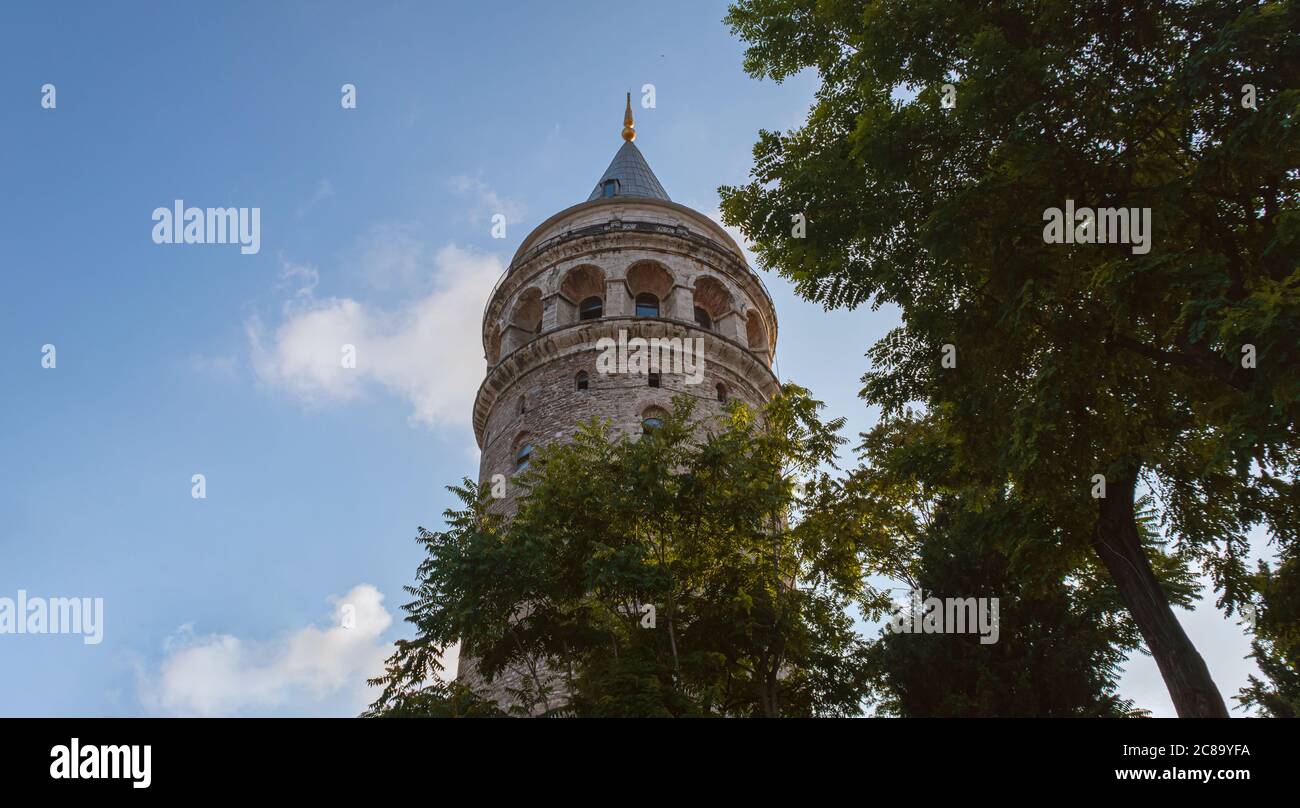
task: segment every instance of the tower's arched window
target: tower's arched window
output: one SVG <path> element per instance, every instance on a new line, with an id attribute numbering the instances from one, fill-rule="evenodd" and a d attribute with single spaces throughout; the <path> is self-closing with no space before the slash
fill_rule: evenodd
<path id="1" fill-rule="evenodd" d="M 662 427 L 664 420 L 668 415 L 666 411 L 657 406 L 650 406 L 642 414 L 642 422 L 643 432 L 648 434 Z"/>
<path id="2" fill-rule="evenodd" d="M 694 315 L 696 323 L 702 328 L 708 330 L 712 330 L 712 320 L 708 312 L 702 307 L 696 306 L 694 309 Z"/>
<path id="3" fill-rule="evenodd" d="M 641 317 L 658 317 L 660 314 L 659 306 L 660 302 L 656 295 L 646 292 L 637 295 L 635 301 L 636 316 Z"/>
<path id="4" fill-rule="evenodd" d="M 703 329 L 714 330 L 721 321 L 733 313 L 736 308 L 735 299 L 724 284 L 714 277 L 706 276 L 696 277 L 692 292 L 695 322 Z"/>
<path id="5" fill-rule="evenodd" d="M 582 301 L 579 307 L 579 319 L 583 321 L 587 320 L 598 319 L 603 316 L 603 303 L 600 297 L 592 296 Z"/>
<path id="6" fill-rule="evenodd" d="M 587 390 L 589 385 L 589 377 L 587 371 L 579 371 L 575 378 L 577 390 Z"/>
<path id="7" fill-rule="evenodd" d="M 511 351 L 526 342 L 528 336 L 532 336 L 540 333 L 543 319 L 543 309 L 540 290 L 536 288 L 530 288 L 521 294 L 513 309 L 509 323 L 516 331 L 515 337 L 510 346 Z"/>
<path id="8" fill-rule="evenodd" d="M 603 317 L 603 301 L 606 289 L 606 282 L 604 273 L 599 267 L 592 264 L 583 264 L 572 268 L 564 274 L 555 308 L 556 316 L 556 326 L 564 326 L 576 321 L 584 321 Z"/>
<path id="9" fill-rule="evenodd" d="M 725 384 L 719 382 L 716 386 L 717 401 L 724 404 L 728 402 L 728 392 Z"/>
<path id="10" fill-rule="evenodd" d="M 609 198 L 616 196 L 618 191 L 618 179 L 610 179 L 603 182 L 602 193 L 602 197 Z"/>
<path id="11" fill-rule="evenodd" d="M 660 372 L 650 372 L 648 375 L 648 383 L 649 387 L 656 388 L 660 387 Z"/>
<path id="12" fill-rule="evenodd" d="M 642 260 L 631 265 L 626 271 L 625 282 L 629 296 L 635 301 L 635 312 L 637 317 L 661 317 L 661 304 L 673 294 L 674 278 L 667 268 L 653 260 Z"/>
<path id="13" fill-rule="evenodd" d="M 746 336 L 750 350 L 760 354 L 765 362 L 770 362 L 767 330 L 762 318 L 757 312 L 751 310 L 748 314 L 746 322 Z"/>
<path id="14" fill-rule="evenodd" d="M 525 469 L 529 466 L 533 449 L 531 441 L 525 441 L 517 450 L 515 459 L 517 472 Z"/>

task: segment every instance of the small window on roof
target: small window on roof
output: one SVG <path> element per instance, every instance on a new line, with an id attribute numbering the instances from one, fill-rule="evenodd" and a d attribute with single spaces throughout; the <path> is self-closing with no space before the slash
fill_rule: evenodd
<path id="1" fill-rule="evenodd" d="M 609 179 L 604 182 L 602 190 L 602 196 L 608 198 L 616 196 L 618 189 L 618 179 Z"/>

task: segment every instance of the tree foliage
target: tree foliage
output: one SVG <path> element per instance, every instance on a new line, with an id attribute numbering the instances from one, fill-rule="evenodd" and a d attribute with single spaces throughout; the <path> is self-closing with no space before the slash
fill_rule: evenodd
<path id="1" fill-rule="evenodd" d="M 833 466 L 843 420 L 821 421 L 819 401 L 791 383 L 759 413 L 735 402 L 722 419 L 696 418 L 691 398 L 682 395 L 660 427 L 635 439 L 614 434 L 598 421 L 585 424 L 572 441 L 540 448 L 530 468 L 516 476 L 519 509 L 507 517 L 488 490 L 469 481 L 452 488 L 462 503 L 446 513 L 446 531 L 419 531 L 426 554 L 405 610 L 417 636 L 399 642 L 384 675 L 371 682 L 383 689 L 367 716 L 790 716 L 857 715 L 869 708 L 900 715 L 1130 715 L 1133 707 L 1114 693 L 1116 665 L 1138 643 L 1138 632 L 1094 558 L 1051 556 L 1053 568 L 1035 562 L 1015 536 L 1058 531 L 1045 513 L 1036 513 L 1013 493 L 980 488 L 952 471 L 953 436 L 937 417 L 888 418 L 864 438 L 862 465 L 843 476 Z M 997 597 L 1005 604 L 999 641 L 991 646 L 958 634 L 866 637 L 860 617 L 878 619 L 889 612 L 890 597 L 868 581 L 885 576 L 942 597 Z M 523 672 L 501 706 L 459 681 L 442 682 L 441 655 L 456 640 L 488 681 Z M 1188 602 L 1194 590 L 1183 563 L 1163 552 L 1153 531 L 1144 534 L 1165 585 L 1179 604 Z"/>
<path id="2" fill-rule="evenodd" d="M 872 347 L 862 396 L 892 416 L 916 401 L 943 415 L 958 438 L 951 461 L 990 490 L 1012 483 L 1024 505 L 1049 514 L 1056 531 L 1019 535 L 1016 555 L 1075 557 L 1089 546 L 1110 571 L 1165 678 L 1180 714 L 1223 715 L 1224 706 L 1203 662 L 1172 615 L 1139 535 L 1134 503 L 1145 488 L 1156 496 L 1161 529 L 1213 578 L 1221 606 L 1230 613 L 1252 599 L 1258 580 L 1249 570 L 1247 532 L 1262 524 L 1280 550 L 1295 544 L 1300 400 L 1300 171 L 1300 89 L 1300 12 L 1294 2 L 1062 2 L 972 5 L 944 0 L 831 3 L 814 0 L 740 0 L 726 20 L 747 43 L 746 69 L 779 81 L 802 70 L 814 70 L 822 82 L 803 128 L 758 135 L 752 183 L 722 190 L 724 220 L 745 230 L 764 263 L 792 280 L 801 294 L 828 307 L 893 304 L 901 310 L 902 326 Z M 1043 238 L 1044 214 L 1069 200 L 1078 207 L 1148 208 L 1154 214 L 1151 250 L 1136 254 L 1129 244 L 1051 244 Z M 1092 500 L 1089 481 L 1099 473 L 1108 479 L 1108 499 Z M 789 222 L 796 213 L 806 217 L 806 238 L 791 238 Z M 1258 108 L 1243 108 L 1245 84 L 1254 85 Z M 945 84 L 955 92 L 955 107 L 941 104 Z M 956 352 L 955 367 L 941 364 L 946 345 Z"/>
<path id="3" fill-rule="evenodd" d="M 1120 664 L 1140 643 L 1140 636 L 1111 580 L 1092 554 L 1033 553 L 1026 536 L 1050 536 L 1060 532 L 1048 512 L 1037 511 L 1011 488 L 987 489 L 960 475 L 950 458 L 955 442 L 941 417 L 908 414 L 880 422 L 865 437 L 859 452 L 864 462 L 849 475 L 829 506 L 829 517 L 860 538 L 868 568 L 927 597 L 998 599 L 996 643 L 982 644 L 977 635 L 883 633 L 872 647 L 873 675 L 880 692 L 879 712 L 908 717 L 963 716 L 1126 716 L 1143 714 L 1116 693 Z M 1190 603 L 1196 591 L 1192 574 L 1162 543 L 1149 511 L 1143 507 L 1143 541 L 1153 559 L 1163 587 L 1181 606 Z"/>
<path id="4" fill-rule="evenodd" d="M 1256 588 L 1260 594 L 1261 605 L 1258 610 L 1251 655 L 1264 675 L 1264 680 L 1250 675 L 1248 686 L 1242 689 L 1238 698 L 1243 705 L 1254 708 L 1263 716 L 1292 718 L 1300 716 L 1300 572 L 1296 568 L 1300 561 L 1294 555 L 1282 562 L 1281 569 L 1275 570 L 1265 563 L 1258 569 Z"/>
<path id="5" fill-rule="evenodd" d="M 865 643 L 855 631 L 847 608 L 861 596 L 861 569 L 857 549 L 797 519 L 801 504 L 817 493 L 841 439 L 836 433 L 843 421 L 821 422 L 820 403 L 792 384 L 758 413 L 736 402 L 721 421 L 696 419 L 691 397 L 679 396 L 660 427 L 636 439 L 616 435 L 598 421 L 585 424 L 572 441 L 540 449 L 530 468 L 516 477 L 519 510 L 508 521 L 497 514 L 490 496 L 468 481 L 454 489 L 464 508 L 447 512 L 447 531 L 420 534 L 428 552 L 407 610 L 419 636 L 400 645 L 377 684 L 385 688 L 372 713 L 413 704 L 439 655 L 456 639 L 490 680 L 513 666 L 535 673 L 516 695 L 516 714 L 673 716 L 712 715 L 839 715 L 860 713 L 868 692 Z M 448 694 L 437 689 L 426 692 L 432 700 Z"/>

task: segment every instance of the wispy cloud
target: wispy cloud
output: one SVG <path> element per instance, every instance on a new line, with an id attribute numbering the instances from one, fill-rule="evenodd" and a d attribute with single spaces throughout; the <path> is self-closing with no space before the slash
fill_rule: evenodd
<path id="1" fill-rule="evenodd" d="M 380 639 L 393 620 L 383 603 L 384 597 L 373 585 L 360 584 L 342 596 L 329 599 L 335 604 L 329 626 L 311 625 L 270 641 L 245 640 L 228 634 L 196 635 L 190 625 L 183 626 L 166 644 L 166 654 L 157 671 L 140 679 L 140 701 L 155 714 L 195 716 L 228 716 L 288 712 L 298 715 L 333 713 L 357 715 L 374 697 L 364 680 L 383 671 L 383 661 L 391 652 L 391 645 Z M 350 606 L 353 620 L 345 624 L 345 610 Z"/>
<path id="2" fill-rule="evenodd" d="M 348 258 L 348 262 L 356 276 L 369 287 L 384 291 L 399 291 L 407 294 L 425 292 L 435 283 L 436 250 L 422 240 L 415 224 L 402 222 L 377 225 L 358 239 Z"/>
<path id="3" fill-rule="evenodd" d="M 407 275 L 432 278 L 432 289 L 409 303 L 389 309 L 347 297 L 317 298 L 315 291 L 320 275 L 311 267 L 282 260 L 281 289 L 285 297 L 280 323 L 270 331 L 257 316 L 244 323 L 256 378 L 267 385 L 287 392 L 309 407 L 356 399 L 375 387 L 405 398 L 412 406 L 411 420 L 425 425 L 468 424 L 474 396 L 485 370 L 480 332 L 481 307 L 504 268 L 497 256 L 470 251 L 451 244 L 434 251 L 405 234 L 405 240 L 376 236 L 373 250 L 361 250 L 364 274 L 390 278 Z M 343 359 L 347 349 L 355 355 L 355 367 L 345 367 Z"/>
<path id="4" fill-rule="evenodd" d="M 334 196 L 334 189 L 329 179 L 322 179 L 317 182 L 315 190 L 312 195 L 297 208 L 296 213 L 296 217 L 301 219 L 313 208 L 319 203 Z"/>
<path id="5" fill-rule="evenodd" d="M 478 178 L 459 175 L 449 181 L 451 188 L 467 200 L 465 211 L 468 221 L 475 225 L 483 225 L 489 223 L 495 214 L 505 215 L 508 226 L 513 226 L 524 220 L 526 213 L 525 206 L 519 200 L 499 194 L 493 187 Z"/>

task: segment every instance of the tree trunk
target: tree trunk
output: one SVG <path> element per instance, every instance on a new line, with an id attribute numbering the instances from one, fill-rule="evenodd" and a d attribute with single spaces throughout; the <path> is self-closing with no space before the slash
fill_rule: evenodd
<path id="1" fill-rule="evenodd" d="M 1134 466 L 1107 476 L 1105 496 L 1099 500 L 1099 519 L 1092 538 L 1092 546 L 1108 570 L 1158 666 L 1179 717 L 1228 717 L 1227 709 L 1220 693 L 1211 678 L 1206 664 L 1181 627 L 1152 569 L 1136 528 L 1134 502 L 1138 468 Z"/>

